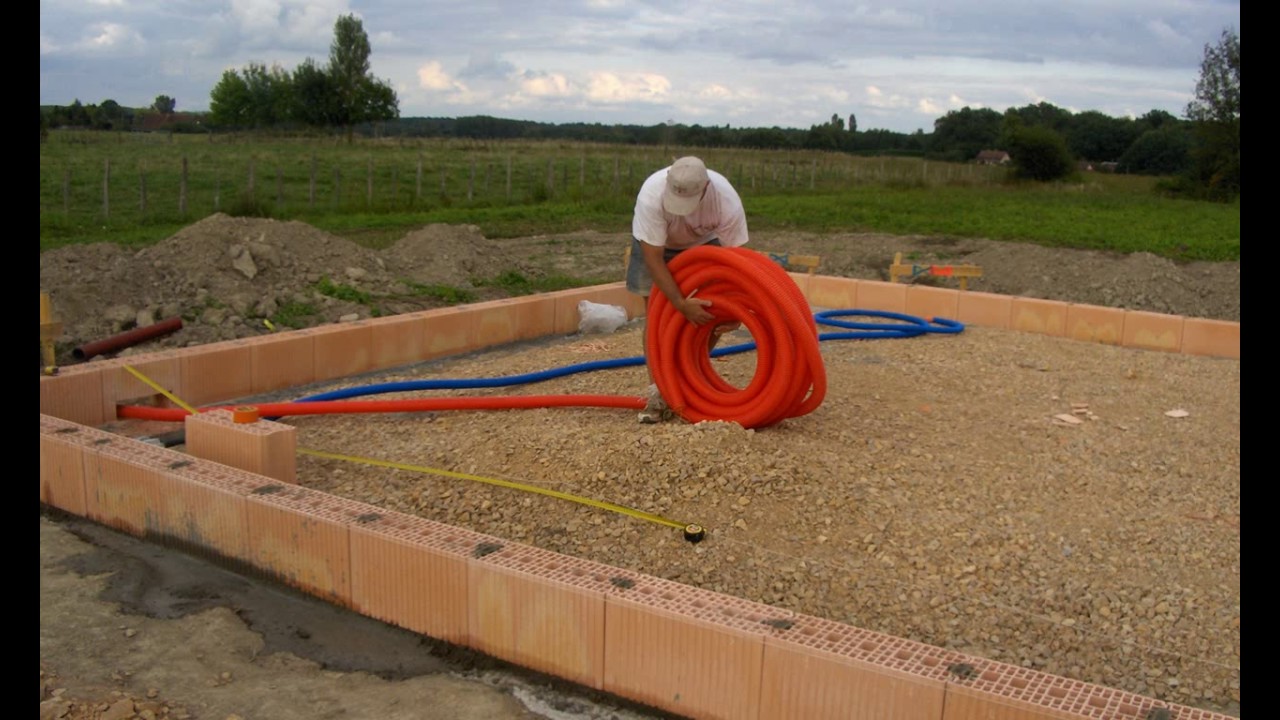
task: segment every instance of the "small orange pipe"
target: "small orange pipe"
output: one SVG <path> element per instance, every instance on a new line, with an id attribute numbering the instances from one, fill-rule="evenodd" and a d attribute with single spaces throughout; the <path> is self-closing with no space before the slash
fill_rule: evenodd
<path id="1" fill-rule="evenodd" d="M 416 412 L 454 410 L 493 410 L 561 407 L 597 407 L 642 410 L 648 401 L 643 397 L 596 395 L 504 396 L 435 398 L 368 401 L 347 400 L 279 403 L 265 403 L 255 405 L 259 417 L 330 414 Z M 191 413 L 183 408 L 161 408 L 145 406 L 117 406 L 117 418 L 180 422 Z M 219 409 L 235 411 L 239 406 L 220 406 L 199 409 L 201 413 Z"/>

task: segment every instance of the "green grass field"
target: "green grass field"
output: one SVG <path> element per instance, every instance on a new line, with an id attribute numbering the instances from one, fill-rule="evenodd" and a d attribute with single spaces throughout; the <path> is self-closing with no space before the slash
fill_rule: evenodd
<path id="1" fill-rule="evenodd" d="M 70 132 L 57 131 L 40 146 L 40 250 L 98 241 L 145 247 L 214 212 L 302 221 L 369 247 L 386 247 L 414 228 L 430 223 L 473 224 L 493 238 L 587 230 L 627 232 L 635 193 L 645 176 L 678 155 L 696 154 L 732 180 L 742 196 L 752 229 L 937 235 L 972 237 L 1121 252 L 1144 251 L 1179 260 L 1238 261 L 1241 206 L 1174 199 L 1156 193 L 1156 178 L 1085 173 L 1067 182 L 1044 184 L 1008 182 L 1003 169 L 898 158 L 863 158 L 834 153 L 619 146 L 560 142 L 433 140 L 363 140 L 349 146 L 339 139 Z"/>

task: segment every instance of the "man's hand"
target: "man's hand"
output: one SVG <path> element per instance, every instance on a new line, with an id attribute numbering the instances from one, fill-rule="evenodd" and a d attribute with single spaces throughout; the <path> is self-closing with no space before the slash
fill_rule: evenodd
<path id="1" fill-rule="evenodd" d="M 677 308 L 690 322 L 696 326 L 700 326 L 716 319 L 716 317 L 703 308 L 712 306 L 712 301 L 696 298 L 691 295 L 681 301 Z"/>

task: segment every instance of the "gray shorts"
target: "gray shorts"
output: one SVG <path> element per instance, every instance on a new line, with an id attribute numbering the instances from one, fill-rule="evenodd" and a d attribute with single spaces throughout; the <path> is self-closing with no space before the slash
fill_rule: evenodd
<path id="1" fill-rule="evenodd" d="M 642 242 L 633 236 L 626 274 L 626 287 L 628 291 L 645 297 L 649 296 L 653 285 L 653 280 L 644 261 L 643 254 Z M 684 250 L 664 249 L 664 262 L 668 262 Z M 703 244 L 720 246 L 721 244 L 718 238 L 713 238 Z"/>

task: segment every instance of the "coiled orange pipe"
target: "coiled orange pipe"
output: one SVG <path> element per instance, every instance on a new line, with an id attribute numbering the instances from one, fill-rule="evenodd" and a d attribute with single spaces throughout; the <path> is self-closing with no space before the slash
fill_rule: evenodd
<path id="1" fill-rule="evenodd" d="M 735 422 L 748 429 L 771 426 L 787 418 L 805 415 L 821 405 L 827 387 L 816 322 L 805 298 L 790 276 L 766 255 L 743 248 L 700 246 L 682 252 L 667 264 L 684 298 L 693 294 L 712 303 L 707 309 L 718 321 L 695 327 L 659 292 L 652 293 L 648 308 L 646 358 L 658 389 L 672 410 L 688 421 L 721 420 Z M 725 381 L 711 365 L 709 348 L 710 333 L 718 323 L 739 321 L 751 332 L 757 348 L 756 370 L 751 382 L 739 389 Z"/>

